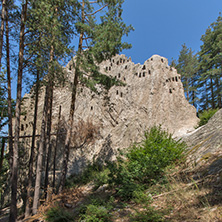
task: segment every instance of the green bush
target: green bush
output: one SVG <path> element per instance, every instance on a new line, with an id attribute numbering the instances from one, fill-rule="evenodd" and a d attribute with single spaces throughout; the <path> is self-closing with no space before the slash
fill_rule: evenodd
<path id="1" fill-rule="evenodd" d="M 83 185 L 95 180 L 96 178 L 97 183 L 100 184 L 102 183 L 102 179 L 106 180 L 104 179 L 105 175 L 103 175 L 103 176 L 100 180 L 98 179 L 101 174 L 105 169 L 105 167 L 98 163 L 92 163 L 94 164 L 89 164 L 86 168 L 81 174 L 77 175 L 73 175 L 68 178 L 66 182 L 66 187 L 73 187 L 77 185 Z M 105 181 L 104 182 L 105 184 Z"/>
<path id="2" fill-rule="evenodd" d="M 110 212 L 113 208 L 114 204 L 114 197 L 104 198 L 94 196 L 92 197 L 91 198 L 90 203 L 87 205 L 83 205 L 80 210 L 80 220 L 78 221 L 91 222 L 107 222 L 111 221 L 111 216 Z"/>
<path id="3" fill-rule="evenodd" d="M 51 222 L 74 222 L 74 220 L 73 216 L 69 212 L 62 208 L 58 207 L 54 207 L 50 209 L 49 209 L 46 214 L 45 216 L 46 221 Z"/>
<path id="4" fill-rule="evenodd" d="M 208 109 L 210 110 L 205 110 L 199 114 L 200 121 L 199 122 L 198 127 L 205 125 L 209 120 L 218 110 L 219 109 Z"/>
<path id="5" fill-rule="evenodd" d="M 137 222 L 162 222 L 164 221 L 163 214 L 160 212 L 151 207 L 146 207 L 144 211 L 140 211 L 139 213 L 139 211 L 134 215 L 132 217 L 130 221 L 132 222 L 136 221 Z"/>
<path id="6" fill-rule="evenodd" d="M 94 181 L 95 189 L 96 189 L 103 185 L 108 183 L 109 177 L 110 176 L 108 176 L 110 172 L 108 168 L 104 168 L 103 171 L 99 172 L 96 174 L 94 176 L 93 183 Z"/>
<path id="7" fill-rule="evenodd" d="M 85 213 L 83 214 L 80 221 L 89 222 L 107 222 L 111 221 L 110 219 L 111 215 L 109 213 L 108 209 L 104 206 L 98 206 L 91 204 L 87 206 L 86 209 Z"/>
<path id="8" fill-rule="evenodd" d="M 110 176 L 109 183 L 116 188 L 117 194 L 121 197 L 125 199 L 132 199 L 134 191 L 142 191 L 149 185 L 153 183 L 158 180 L 164 171 L 165 168 L 177 160 L 181 158 L 186 147 L 183 142 L 174 140 L 171 135 L 161 129 L 161 127 L 154 127 L 144 133 L 144 139 L 141 144 L 135 145 L 129 149 L 124 158 L 119 157 L 117 162 L 109 165 L 110 172 Z"/>

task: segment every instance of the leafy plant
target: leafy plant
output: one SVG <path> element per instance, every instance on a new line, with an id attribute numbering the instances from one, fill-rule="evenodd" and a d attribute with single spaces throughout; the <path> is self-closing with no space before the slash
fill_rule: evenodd
<path id="1" fill-rule="evenodd" d="M 132 217 L 130 221 L 145 222 L 162 222 L 164 221 L 163 214 L 159 211 L 156 210 L 152 207 L 146 207 L 144 211 L 137 211 L 135 215 Z"/>
<path id="2" fill-rule="evenodd" d="M 116 190 L 118 195 L 124 199 L 132 199 L 134 191 L 142 191 L 149 185 L 156 182 L 161 177 L 163 173 L 165 168 L 177 160 L 183 157 L 183 153 L 186 147 L 185 143 L 178 141 L 174 140 L 171 135 L 166 132 L 162 130 L 160 126 L 158 127 L 155 126 L 148 131 L 144 132 L 144 139 L 141 144 L 135 145 L 129 149 L 125 156 L 125 160 L 123 157 L 119 157 L 117 162 L 109 165 L 110 173 L 110 177 L 109 181 L 110 185 L 114 186 Z"/>
<path id="3" fill-rule="evenodd" d="M 109 177 L 110 176 L 108 176 L 110 172 L 108 168 L 104 168 L 102 171 L 95 174 L 94 180 L 93 180 L 95 185 L 95 189 L 96 189 L 103 185 L 108 183 Z"/>
<path id="4" fill-rule="evenodd" d="M 109 213 L 108 209 L 104 206 L 98 206 L 91 204 L 87 206 L 86 209 L 85 213 L 83 214 L 80 221 L 89 222 L 107 222 L 111 221 L 110 219 L 111 215 Z"/>
<path id="5" fill-rule="evenodd" d="M 111 216 L 110 212 L 113 208 L 114 203 L 114 199 L 113 197 L 105 198 L 106 199 L 102 198 L 93 196 L 90 201 L 90 204 L 82 206 L 82 208 L 80 211 L 80 221 L 89 222 L 107 222 L 111 221 Z"/>
<path id="6" fill-rule="evenodd" d="M 103 170 L 105 170 L 105 167 L 100 164 L 96 162 L 92 164 L 89 164 L 86 168 L 81 174 L 77 175 L 73 175 L 68 178 L 66 182 L 66 186 L 68 187 L 72 187 L 78 184 L 86 184 L 94 180 L 95 179 L 99 185 L 100 184 L 101 184 L 103 179 L 105 180 L 105 175 L 101 176 L 103 177 L 99 179 L 99 175 L 102 175 Z M 105 181 L 103 182 L 105 183 Z"/>
<path id="7" fill-rule="evenodd" d="M 69 212 L 64 209 L 57 206 L 58 207 L 54 207 L 48 210 L 45 216 L 46 216 L 46 221 L 51 222 L 74 222 L 74 218 L 73 217 Z"/>
<path id="8" fill-rule="evenodd" d="M 202 126 L 206 124 L 207 124 L 207 123 L 212 116 L 219 110 L 217 109 L 211 109 L 207 110 L 205 110 L 201 113 L 200 113 L 199 117 L 200 119 L 200 123 L 199 121 L 198 127 Z"/>

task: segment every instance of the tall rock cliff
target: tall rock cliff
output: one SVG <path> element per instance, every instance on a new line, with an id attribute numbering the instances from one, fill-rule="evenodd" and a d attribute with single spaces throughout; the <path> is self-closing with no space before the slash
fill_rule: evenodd
<path id="1" fill-rule="evenodd" d="M 139 142 L 142 138 L 143 132 L 152 126 L 161 124 L 163 128 L 174 134 L 174 136 L 179 136 L 193 130 L 198 121 L 195 108 L 189 104 L 185 98 L 181 78 L 176 69 L 169 66 L 166 58 L 156 55 L 147 60 L 143 65 L 134 63 L 124 55 L 117 55 L 111 59 L 100 64 L 100 71 L 125 83 L 125 86 L 114 86 L 107 92 L 98 86 L 99 94 L 94 93 L 87 88 L 79 85 L 76 104 L 75 119 L 75 123 L 90 120 L 100 130 L 94 142 L 80 147 L 77 149 L 71 149 L 69 173 L 77 173 L 89 161 L 96 159 L 105 160 L 114 158 L 117 150 L 128 147 L 135 142 Z M 64 87 L 55 88 L 53 102 L 53 127 L 56 127 L 59 107 L 61 104 L 62 110 L 63 124 L 60 125 L 61 129 L 68 118 L 71 98 L 71 93 L 68 86 Z M 33 111 L 33 100 L 31 94 L 26 94 L 23 108 L 27 111 L 21 122 L 22 134 L 30 135 L 32 131 Z M 38 132 L 39 134 L 40 128 L 44 98 L 44 93 L 42 92 L 40 97 L 38 117 Z M 67 78 L 71 80 L 73 77 L 72 61 L 65 68 L 67 71 Z M 61 160 L 63 145 L 63 141 L 61 137 L 59 148 L 61 154 L 58 155 L 58 164 Z"/>

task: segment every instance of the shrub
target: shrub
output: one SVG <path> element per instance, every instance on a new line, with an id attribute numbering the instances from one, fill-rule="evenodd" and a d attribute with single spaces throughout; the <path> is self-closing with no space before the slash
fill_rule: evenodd
<path id="1" fill-rule="evenodd" d="M 73 175 L 68 178 L 66 182 L 66 187 L 72 187 L 78 184 L 79 186 L 80 184 L 82 185 L 86 184 L 94 180 L 96 178 L 97 180 L 101 172 L 106 168 L 100 164 L 95 162 L 96 163 L 90 164 L 88 165 L 81 174 L 77 175 Z M 100 184 L 102 183 L 101 179 L 100 181 L 96 181 Z M 104 175 L 103 178 L 105 181 Z"/>
<path id="2" fill-rule="evenodd" d="M 109 183 L 115 187 L 119 196 L 125 199 L 132 199 L 134 191 L 143 191 L 146 186 L 158 180 L 164 171 L 165 168 L 183 156 L 183 152 L 186 146 L 183 142 L 174 140 L 171 135 L 161 129 L 161 127 L 154 127 L 144 133 L 144 139 L 141 144 L 132 146 L 126 154 L 126 160 L 120 157 L 119 157 L 117 162 L 109 166 L 110 172 L 110 178 Z"/>
<path id="3" fill-rule="evenodd" d="M 139 212 L 139 211 L 132 217 L 130 221 L 145 222 L 162 222 L 164 221 L 163 214 L 160 212 L 151 207 L 147 207 L 144 211 Z"/>
<path id="4" fill-rule="evenodd" d="M 110 220 L 111 215 L 109 213 L 108 209 L 106 207 L 102 206 L 98 206 L 91 204 L 87 206 L 86 209 L 85 213 L 83 214 L 80 221 L 89 222 L 109 222 Z"/>
<path id="5" fill-rule="evenodd" d="M 110 171 L 109 170 L 108 168 L 105 169 L 104 167 L 103 171 L 99 172 L 96 174 L 95 175 L 93 180 L 95 185 L 95 189 L 96 189 L 103 185 L 108 183 L 109 176 L 108 176 Z"/>
<path id="6" fill-rule="evenodd" d="M 199 115 L 200 120 L 198 126 L 199 127 L 205 125 L 209 120 L 218 110 L 219 109 L 208 109 L 210 110 L 205 110 L 201 113 Z"/>
<path id="7" fill-rule="evenodd" d="M 64 209 L 57 206 L 58 207 L 54 207 L 48 210 L 45 216 L 46 216 L 46 221 L 51 222 L 74 222 L 74 220 L 73 216 L 69 212 Z"/>
<path id="8" fill-rule="evenodd" d="M 111 221 L 111 216 L 110 212 L 113 208 L 114 202 L 114 198 L 112 197 L 107 198 L 95 197 L 96 196 L 92 197 L 89 204 L 87 205 L 83 205 L 81 210 L 80 211 L 80 221 L 89 222 L 107 222 Z"/>

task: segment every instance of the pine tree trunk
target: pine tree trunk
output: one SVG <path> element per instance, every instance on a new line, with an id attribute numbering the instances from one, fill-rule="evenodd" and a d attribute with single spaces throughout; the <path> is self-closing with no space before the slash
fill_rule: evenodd
<path id="1" fill-rule="evenodd" d="M 37 70 L 36 82 L 35 97 L 35 106 L 34 111 L 33 128 L 32 136 L 31 151 L 29 163 L 29 164 L 28 183 L 27 188 L 26 209 L 25 207 L 25 218 L 29 216 L 31 212 L 31 193 L 33 177 L 33 163 L 35 143 L 36 128 L 37 122 L 38 105 L 39 95 L 39 89 L 40 85 L 39 78 L 39 70 Z"/>
<path id="2" fill-rule="evenodd" d="M 59 192 L 60 192 L 64 189 L 65 185 L 66 178 L 68 166 L 69 159 L 70 145 L 70 141 L 74 119 L 75 105 L 76 99 L 76 95 L 78 83 L 78 79 L 80 72 L 80 58 L 82 51 L 83 35 L 84 35 L 83 31 L 80 32 L 79 43 L 78 47 L 77 58 L 75 68 L 74 80 L 73 84 L 72 93 L 71 103 L 70 110 L 68 125 L 68 127 L 65 142 L 65 150 L 63 160 L 62 174 L 59 188 Z M 83 22 L 84 24 L 85 16 L 84 12 L 85 4 L 84 0 L 82 2 L 82 24 Z"/>
<path id="3" fill-rule="evenodd" d="M 213 109 L 217 108 L 215 106 L 215 98 L 213 86 L 213 80 L 211 76 L 210 79 L 210 83 L 211 97 L 211 108 Z"/>
<path id="4" fill-rule="evenodd" d="M 1 173 L 3 165 L 4 155 L 5 142 L 5 138 L 3 136 L 1 146 L 1 151 L 0 164 L 0 173 Z"/>
<path id="5" fill-rule="evenodd" d="M 8 121 L 9 119 L 8 126 L 8 136 L 9 154 L 9 158 L 10 168 L 12 168 L 12 161 L 13 143 L 13 137 L 12 120 L 12 106 L 11 89 L 11 78 L 10 61 L 10 50 L 9 37 L 9 33 L 8 16 L 8 11 L 6 6 L 6 47 L 7 65 L 7 84 L 8 100 L 7 98 L 8 106 Z"/>
<path id="6" fill-rule="evenodd" d="M 218 107 L 219 109 L 222 108 L 221 93 L 220 78 L 220 76 L 216 78 L 216 83 L 217 91 L 217 95 Z"/>
<path id="7" fill-rule="evenodd" d="M 208 109 L 209 107 L 209 103 L 208 92 L 207 85 L 207 81 L 205 81 L 205 90 L 206 98 L 205 109 Z"/>
<path id="8" fill-rule="evenodd" d="M 23 65 L 24 47 L 24 38 L 25 26 L 27 10 L 28 0 L 26 0 L 24 5 L 22 6 L 21 23 L 20 36 L 19 43 L 20 41 L 19 50 L 19 65 L 18 69 L 17 86 L 17 97 L 16 102 L 15 117 L 16 115 L 15 122 L 15 129 L 14 148 L 13 153 L 12 174 L 11 197 L 10 214 L 9 221 L 11 222 L 15 222 L 17 217 L 17 205 L 16 207 L 17 201 L 17 189 L 18 169 L 18 157 L 19 143 L 20 123 L 21 103 L 22 82 Z"/>
<path id="9" fill-rule="evenodd" d="M 37 212 L 39 201 L 40 191 L 41 181 L 42 167 L 43 157 L 45 138 L 45 129 L 47 121 L 48 102 L 49 86 L 46 86 L 44 102 L 43 114 L 42 119 L 41 131 L 40 138 L 38 154 L 37 161 L 36 176 L 34 193 L 33 204 L 33 208 L 32 210 L 33 214 L 36 214 Z"/>
<path id="10" fill-rule="evenodd" d="M 186 78 L 186 91 L 187 97 L 187 101 L 190 102 L 189 91 L 189 80 L 190 79 Z"/>
<path id="11" fill-rule="evenodd" d="M 53 188 L 53 192 L 55 192 L 54 187 L 55 189 L 55 180 L 56 164 L 57 150 L 59 135 L 59 127 L 61 115 L 61 107 L 60 105 L 59 110 L 58 121 L 57 126 L 56 141 L 54 153 L 53 164 L 53 186 L 52 184 Z"/>
<path id="12" fill-rule="evenodd" d="M 2 9 L 1 22 L 0 37 L 0 72 L 1 70 L 1 66 L 2 62 L 1 64 L 2 56 L 3 40 L 4 29 L 5 17 L 6 4 L 6 0 L 2 0 Z"/>
<path id="13" fill-rule="evenodd" d="M 46 137 L 45 136 L 45 131 L 46 125 L 48 121 L 48 112 L 50 88 L 50 84 L 46 85 L 45 98 L 44 104 L 42 121 L 41 132 L 39 147 L 37 162 L 36 176 L 34 193 L 33 204 L 33 210 L 32 208 L 33 214 L 36 214 L 37 212 L 39 201 L 40 192 L 41 180 L 42 173 L 43 157 L 45 142 Z M 53 57 L 54 51 L 53 47 L 51 47 L 50 58 L 50 64 L 53 60 Z M 49 68 L 48 82 L 49 84 L 51 80 L 52 82 L 51 69 L 51 68 Z"/>
<path id="14" fill-rule="evenodd" d="M 46 160 L 45 177 L 45 182 L 44 186 L 45 194 L 45 198 L 47 198 L 48 179 L 49 169 L 49 165 L 51 158 L 51 130 L 52 118 L 52 114 L 53 96 L 53 83 L 51 78 L 50 84 L 50 88 L 49 105 L 48 115 L 47 130 L 46 141 L 47 151 Z"/>

